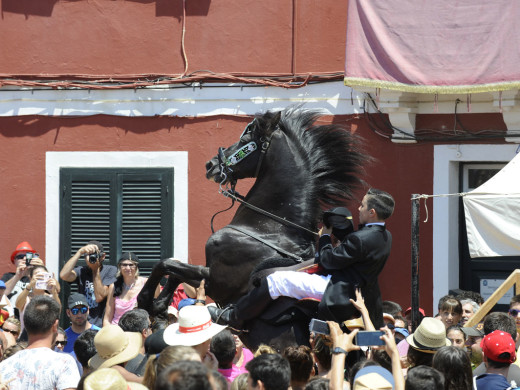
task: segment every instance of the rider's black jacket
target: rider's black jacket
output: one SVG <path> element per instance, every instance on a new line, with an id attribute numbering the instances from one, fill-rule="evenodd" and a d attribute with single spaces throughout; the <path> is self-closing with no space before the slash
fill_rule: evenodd
<path id="1" fill-rule="evenodd" d="M 327 286 L 319 307 L 320 317 L 329 320 L 333 320 L 340 323 L 353 317 L 358 317 L 359 313 L 350 302 L 349 298 L 355 299 L 355 288 L 360 287 L 371 319 L 376 329 L 383 326 L 382 300 L 378 283 L 378 277 L 384 266 L 390 253 L 392 241 L 392 236 L 385 226 L 375 224 L 362 227 L 359 231 L 348 234 L 338 247 L 333 247 L 330 235 L 322 235 L 319 240 L 319 257 L 318 261 L 332 277 Z"/>

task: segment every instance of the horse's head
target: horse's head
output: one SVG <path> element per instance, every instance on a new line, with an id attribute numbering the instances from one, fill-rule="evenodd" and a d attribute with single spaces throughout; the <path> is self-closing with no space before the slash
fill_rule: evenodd
<path id="1" fill-rule="evenodd" d="M 272 135 L 277 128 L 281 115 L 280 111 L 279 113 L 257 117 L 247 125 L 239 139 L 239 141 L 227 148 L 219 148 L 218 154 L 206 163 L 206 177 L 209 179 L 221 184 L 233 183 L 240 179 L 257 176 L 259 172 L 263 159 L 271 141 Z"/>

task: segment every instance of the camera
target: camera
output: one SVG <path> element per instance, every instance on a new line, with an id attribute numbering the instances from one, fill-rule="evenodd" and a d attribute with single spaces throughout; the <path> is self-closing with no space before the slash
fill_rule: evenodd
<path id="1" fill-rule="evenodd" d="M 88 255 L 89 257 L 89 263 L 94 264 L 96 263 L 99 257 L 99 254 L 96 252 L 97 253 L 93 253 Z"/>
<path id="2" fill-rule="evenodd" d="M 31 261 L 33 257 L 33 253 L 32 252 L 28 252 L 25 254 L 26 260 L 26 265 L 29 266 Z"/>
<path id="3" fill-rule="evenodd" d="M 39 254 L 37 253 L 28 252 L 25 254 L 26 262 L 26 266 L 30 266 L 30 263 L 33 258 L 39 258 Z"/>

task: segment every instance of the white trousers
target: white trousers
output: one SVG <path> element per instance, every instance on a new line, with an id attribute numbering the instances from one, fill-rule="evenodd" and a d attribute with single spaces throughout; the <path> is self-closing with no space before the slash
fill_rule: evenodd
<path id="1" fill-rule="evenodd" d="M 272 299 L 276 299 L 281 296 L 292 297 L 298 299 L 308 298 L 321 299 L 324 293 L 326 287 L 331 277 L 331 275 L 324 276 L 315 274 L 309 274 L 304 272 L 288 271 L 277 271 L 267 276 L 267 281 L 269 289 L 269 293 Z"/>

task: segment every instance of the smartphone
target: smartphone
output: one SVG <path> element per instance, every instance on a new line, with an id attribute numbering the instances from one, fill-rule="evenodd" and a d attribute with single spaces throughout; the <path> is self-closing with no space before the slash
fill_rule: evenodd
<path id="1" fill-rule="evenodd" d="M 310 333 L 311 332 L 312 332 L 320 334 L 329 335 L 330 333 L 329 327 L 327 323 L 323 321 L 316 319 L 311 319 L 309 326 Z"/>
<path id="2" fill-rule="evenodd" d="M 49 273 L 42 273 L 43 278 L 36 281 L 35 286 L 36 289 L 45 290 L 47 289 L 48 280 L 53 276 Z"/>
<path id="3" fill-rule="evenodd" d="M 384 345 L 385 341 L 379 338 L 385 333 L 382 331 L 359 331 L 356 336 L 355 344 L 359 346 L 371 346 Z"/>

